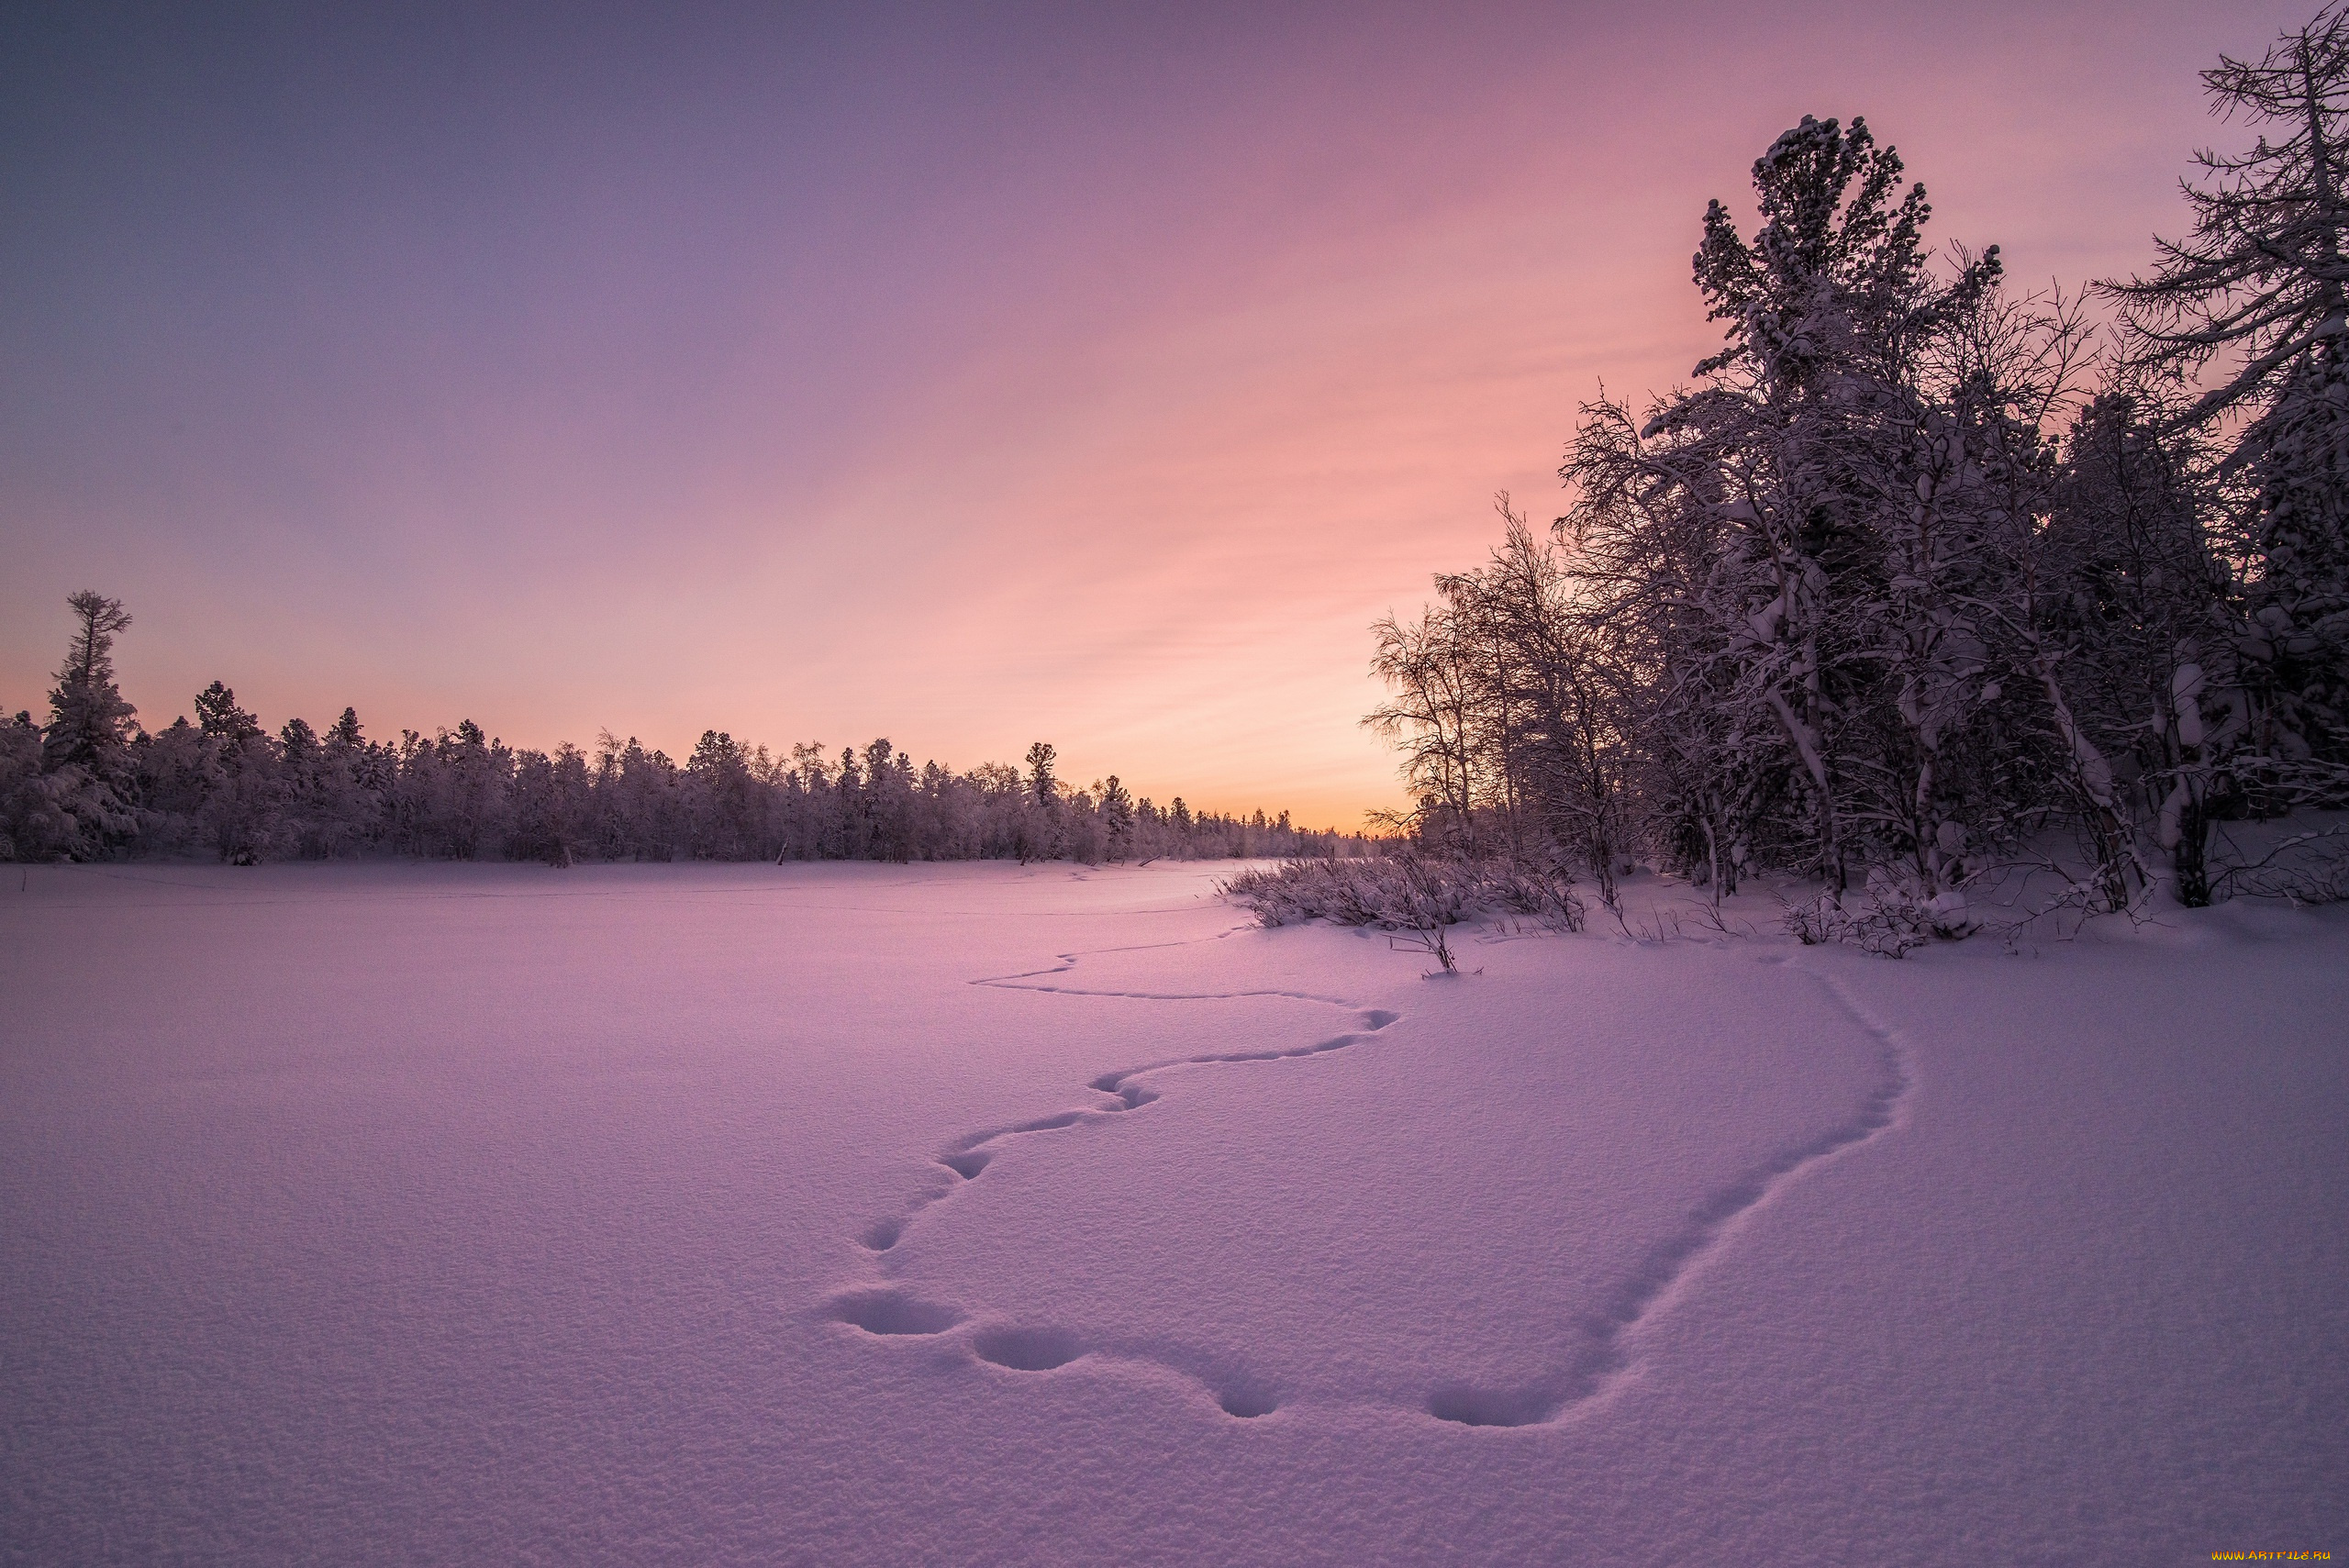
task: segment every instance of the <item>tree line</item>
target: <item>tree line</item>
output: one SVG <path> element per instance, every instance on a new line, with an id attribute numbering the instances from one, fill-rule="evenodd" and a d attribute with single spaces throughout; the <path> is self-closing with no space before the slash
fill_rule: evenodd
<path id="1" fill-rule="evenodd" d="M 1084 862 L 1362 853 L 1360 837 L 1294 827 L 1288 813 L 1240 817 L 1135 797 L 1114 774 L 1085 788 L 1060 780 L 1052 745 L 1032 744 L 1022 769 L 993 762 L 959 774 L 932 761 L 920 767 L 885 738 L 832 755 L 809 743 L 779 756 L 707 730 L 685 762 L 606 732 L 591 753 L 568 743 L 551 752 L 508 747 L 469 720 L 429 739 L 407 729 L 395 741 L 369 740 L 352 708 L 321 732 L 296 717 L 272 734 L 217 681 L 195 697 L 195 717 L 149 733 L 116 685 L 112 646 L 131 620 L 119 601 L 86 590 L 70 596 L 75 628 L 42 725 L 27 710 L 0 722 L 0 860 L 90 859 L 139 855 L 210 856 L 232 863 L 385 854 L 462 860 L 577 861 L 1066 859 Z"/>
<path id="2" fill-rule="evenodd" d="M 2195 225 L 2143 275 L 2097 283 L 2084 295 L 2014 293 L 1998 247 L 1928 251 L 1926 193 L 1864 123 L 1803 118 L 1753 165 L 1760 222 L 1749 238 L 1720 201 L 1705 214 L 1693 279 L 1725 340 L 1684 385 L 1635 407 L 1604 397 L 1585 406 L 1561 469 L 1570 508 L 1539 529 L 1502 497 L 1502 542 L 1480 567 L 1442 576 L 1419 617 L 1378 623 L 1374 666 L 1390 695 L 1365 721 L 1400 744 L 1418 839 L 1457 853 L 1559 856 L 1611 898 L 1618 869 L 1639 859 L 1724 893 L 1765 869 L 1819 878 L 1835 906 L 1856 884 L 1933 929 L 1965 930 L 1968 884 L 2066 832 L 2076 901 L 2110 911 L 2162 884 L 2190 906 L 2241 889 L 2252 871 L 2310 895 L 2348 891 L 2340 873 L 2231 859 L 2222 825 L 2349 803 L 2349 10 L 2337 4 L 2253 61 L 2227 59 L 2203 75 L 2217 112 L 2259 133 L 2247 153 L 2199 152 L 2185 185 Z M 2339 842 L 2321 823 L 2286 840 L 2311 853 Z"/>

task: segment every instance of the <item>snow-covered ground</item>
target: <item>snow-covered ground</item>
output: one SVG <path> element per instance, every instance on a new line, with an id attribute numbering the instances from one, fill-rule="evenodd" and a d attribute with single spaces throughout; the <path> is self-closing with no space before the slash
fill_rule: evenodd
<path id="1" fill-rule="evenodd" d="M 1428 959 L 1327 928 L 1261 931 L 1211 895 L 1218 867 L 36 867 L 0 898 L 0 1560 L 30 1562 L 1324 1562 L 2160 1563 L 2238 1550 L 2349 1550 L 2349 916 L 2237 905 L 2009 956 L 1987 940 L 1887 962 L 1784 940 L 1470 940 L 1462 980 L 1424 980 Z"/>

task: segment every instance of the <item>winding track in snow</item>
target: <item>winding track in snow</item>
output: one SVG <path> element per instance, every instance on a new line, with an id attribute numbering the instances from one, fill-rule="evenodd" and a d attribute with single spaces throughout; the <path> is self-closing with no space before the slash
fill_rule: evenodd
<path id="1" fill-rule="evenodd" d="M 1820 1162 L 1875 1140 L 1899 1123 L 1917 1082 L 1911 1054 L 1897 1029 L 1874 1017 L 1831 973 L 1794 964 L 1883 1048 L 1884 1078 L 1854 1117 L 1756 1166 L 1691 1210 L 1682 1227 L 1653 1247 L 1600 1309 L 1584 1318 L 1586 1345 L 1564 1364 L 1526 1383 L 1504 1387 L 1452 1384 L 1432 1390 L 1423 1409 L 1440 1421 L 1468 1428 L 1528 1428 L 1557 1423 L 1601 1398 L 1632 1364 L 1627 1340 L 1665 1309 L 1750 1213 Z M 1004 1142 L 1133 1113 L 1161 1097 L 1140 1081 L 1150 1074 L 1187 1067 L 1264 1062 L 1326 1054 L 1368 1040 L 1403 1015 L 1315 993 L 1273 989 L 1225 992 L 1141 992 L 1036 984 L 1074 971 L 1082 956 L 1189 944 L 1152 943 L 1061 953 L 1054 967 L 971 981 L 974 985 L 1164 1002 L 1276 997 L 1337 1007 L 1357 1015 L 1358 1029 L 1298 1048 L 1177 1056 L 1101 1074 L 1086 1084 L 1101 1102 L 965 1136 L 936 1159 L 949 1179 L 896 1217 L 870 1225 L 860 1240 L 883 1266 L 912 1221 L 978 1178 Z M 976 1325 L 967 1336 L 968 1351 L 980 1360 L 1022 1373 L 1049 1371 L 1085 1356 L 1174 1373 L 1196 1384 L 1230 1416 L 1249 1418 L 1271 1413 L 1277 1397 L 1230 1356 L 1157 1342 L 1086 1340 L 1066 1330 L 995 1324 Z M 960 1309 L 929 1304 L 885 1284 L 849 1288 L 828 1298 L 826 1314 L 871 1335 L 927 1337 L 946 1334 L 967 1322 Z M 1216 940 L 1253 928 L 1242 925 L 1204 940 Z"/>
<path id="2" fill-rule="evenodd" d="M 1358 1028 L 1307 1045 L 1286 1049 L 1198 1053 L 1163 1059 L 1101 1074 L 1085 1085 L 1098 1098 L 1094 1104 L 966 1135 L 935 1160 L 951 1179 L 917 1200 L 901 1216 L 871 1224 L 859 1240 L 883 1265 L 913 1222 L 981 1174 L 1005 1142 L 1131 1114 L 1161 1097 L 1140 1081 L 1148 1075 L 1188 1067 L 1270 1062 L 1326 1054 L 1363 1042 L 1397 1020 L 1401 1014 L 1314 993 L 1283 989 L 1178 993 L 1096 989 L 1039 983 L 1074 971 L 1083 956 L 1194 944 L 1189 942 L 1137 944 L 1060 953 L 1053 968 L 972 980 L 973 985 L 1163 1002 L 1217 1001 L 1272 997 L 1334 1007 L 1354 1014 Z M 977 1359 L 1019 1372 L 1046 1372 L 1085 1355 L 1102 1362 L 1120 1362 L 1177 1375 L 1199 1386 L 1226 1414 L 1245 1419 L 1271 1413 L 1277 1397 L 1234 1358 L 1205 1350 L 1154 1342 L 1083 1340 L 1064 1330 L 993 1324 L 974 1328 L 966 1343 Z M 828 1315 L 873 1335 L 928 1337 L 958 1329 L 965 1320 L 960 1310 L 924 1303 L 885 1284 L 837 1293 L 827 1304 Z M 1242 924 L 1200 940 L 1219 940 L 1255 927 Z"/>
<path id="3" fill-rule="evenodd" d="M 1626 1342 L 1641 1326 L 1664 1312 L 1707 1260 L 1723 1246 L 1745 1216 L 1822 1162 L 1872 1140 L 1898 1125 L 1917 1081 L 1909 1052 L 1895 1029 L 1872 1017 L 1833 975 L 1801 964 L 1792 966 L 1820 984 L 1838 1007 L 1882 1046 L 1883 1080 L 1854 1117 L 1750 1170 L 1690 1211 L 1682 1228 L 1650 1250 L 1633 1273 L 1583 1325 L 1587 1343 L 1569 1362 L 1531 1382 L 1505 1388 L 1463 1385 L 1442 1386 L 1431 1396 L 1427 1411 L 1440 1419 L 1474 1427 L 1526 1427 L 1557 1422 L 1605 1395 L 1632 1362 Z"/>

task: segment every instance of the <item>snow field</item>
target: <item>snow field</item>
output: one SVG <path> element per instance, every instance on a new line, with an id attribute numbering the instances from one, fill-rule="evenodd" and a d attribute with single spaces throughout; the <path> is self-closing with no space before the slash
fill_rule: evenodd
<path id="1" fill-rule="evenodd" d="M 2187 1562 L 2245 1545 L 2341 1547 L 2349 1459 L 2343 919 L 2237 905 L 2016 960 L 1979 941 L 1890 963 L 1775 940 L 1637 944 L 1596 936 L 1466 941 L 1462 980 L 1424 980 L 1425 957 L 1326 928 L 1260 932 L 1209 895 L 1210 868 L 928 867 L 37 868 L 0 913 L 0 1561 L 78 1562 Z"/>

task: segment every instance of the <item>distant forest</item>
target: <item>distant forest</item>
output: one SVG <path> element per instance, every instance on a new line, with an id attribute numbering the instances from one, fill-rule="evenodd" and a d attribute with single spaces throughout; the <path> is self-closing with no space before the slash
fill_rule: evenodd
<path id="1" fill-rule="evenodd" d="M 2019 296 L 1998 247 L 1928 251 L 1926 195 L 1864 122 L 1804 117 L 1752 166 L 1760 222 L 1749 238 L 1720 201 L 1704 214 L 1693 279 L 1724 346 L 1661 397 L 1587 404 L 1564 459 L 1566 514 L 1538 528 L 1502 498 L 1503 541 L 1483 566 L 1440 577 L 1422 614 L 1377 626 L 1375 665 L 1391 695 L 1368 720 L 1404 749 L 1418 842 L 1461 858 L 1549 859 L 1612 900 L 1612 877 L 1636 860 L 1720 892 L 1764 870 L 1818 879 L 1831 924 L 1850 891 L 1927 934 L 1964 934 L 1969 889 L 2043 856 L 2087 912 L 2123 909 L 2161 885 L 2189 906 L 2251 890 L 2311 899 L 2349 895 L 2338 819 L 2263 831 L 2259 854 L 2234 849 L 2229 824 L 2349 806 L 2349 10 L 2336 4 L 2252 61 L 2227 58 L 2202 74 L 2215 111 L 2249 150 L 2197 153 L 2185 183 L 2192 233 L 2157 245 L 2144 275 Z"/>
<path id="2" fill-rule="evenodd" d="M 1053 746 L 1032 744 L 1023 770 L 996 762 L 957 774 L 931 761 L 918 768 L 886 739 L 829 757 L 818 744 L 796 745 L 786 759 L 707 730 L 685 763 L 605 733 L 592 754 L 567 744 L 551 752 L 510 748 L 468 721 L 429 739 L 406 730 L 395 743 L 369 740 L 350 707 L 321 734 L 297 717 L 272 734 L 217 681 L 195 697 L 195 717 L 148 733 L 116 685 L 111 648 L 131 619 L 119 601 L 87 591 L 71 595 L 75 628 L 43 726 L 28 710 L 0 723 L 0 860 L 83 860 L 144 855 L 214 857 L 236 864 L 383 854 L 462 860 L 578 861 L 1067 859 L 1085 862 L 1362 853 L 1361 838 L 1294 828 L 1288 813 L 1238 817 L 1134 797 L 1114 775 L 1083 789 L 1057 778 Z"/>

